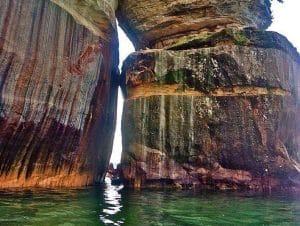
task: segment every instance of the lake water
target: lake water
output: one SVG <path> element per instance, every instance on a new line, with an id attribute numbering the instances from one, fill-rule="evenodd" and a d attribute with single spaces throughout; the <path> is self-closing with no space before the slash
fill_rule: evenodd
<path id="1" fill-rule="evenodd" d="M 254 195 L 242 193 L 212 193 L 187 191 L 183 192 L 131 191 L 126 191 L 120 186 L 111 186 L 108 182 L 106 186 L 75 190 L 0 191 L 0 226 L 30 225 L 41 226 L 55 225 L 68 226 L 77 225 L 81 226 L 106 225 L 115 225 L 144 226 L 151 225 L 155 226 L 164 225 L 168 226 L 181 225 L 185 226 L 194 225 L 294 225 L 300 225 L 300 197 L 291 195 L 274 195 L 272 196 Z"/>

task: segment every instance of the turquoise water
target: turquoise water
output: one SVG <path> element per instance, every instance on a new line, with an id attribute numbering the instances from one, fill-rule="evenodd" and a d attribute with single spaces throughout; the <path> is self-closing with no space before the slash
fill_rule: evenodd
<path id="1" fill-rule="evenodd" d="M 249 194 L 229 193 L 202 193 L 190 191 L 186 192 L 167 192 L 148 191 L 134 192 L 126 191 L 120 186 L 118 187 L 107 184 L 106 186 L 75 190 L 62 190 L 6 191 L 0 191 L 0 225 L 34 225 L 38 226 L 57 225 L 65 226 L 78 225 L 130 225 L 134 226 L 145 225 L 151 225 L 155 226 L 164 225 L 168 226 L 181 225 L 185 226 L 196 225 L 300 225 L 300 197 L 289 195 L 259 196 L 254 196 Z"/>

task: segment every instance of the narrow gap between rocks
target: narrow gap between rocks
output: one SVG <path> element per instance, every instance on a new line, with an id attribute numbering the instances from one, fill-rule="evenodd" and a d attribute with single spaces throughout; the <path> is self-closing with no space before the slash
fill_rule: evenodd
<path id="1" fill-rule="evenodd" d="M 113 149 L 110 161 L 114 166 L 116 168 L 117 164 L 119 164 L 121 160 L 122 148 L 122 143 L 121 124 L 121 120 L 122 116 L 123 106 L 124 99 L 120 88 L 119 87 L 118 94 L 118 98 L 117 117 L 117 121 L 115 135 L 114 140 Z M 127 57 L 130 53 L 134 52 L 134 47 L 133 45 L 127 36 L 122 29 L 121 29 L 118 24 L 119 47 L 119 68 L 121 72 L 121 70 L 123 62 Z"/>

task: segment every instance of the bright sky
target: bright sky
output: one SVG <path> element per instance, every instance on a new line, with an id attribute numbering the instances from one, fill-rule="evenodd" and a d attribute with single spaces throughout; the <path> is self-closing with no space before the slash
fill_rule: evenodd
<path id="1" fill-rule="evenodd" d="M 272 6 L 273 18 L 273 23 L 269 29 L 269 30 L 276 31 L 286 36 L 294 45 L 298 50 L 299 53 L 300 51 L 300 0 L 284 0 L 284 3 L 280 3 L 277 1 L 273 0 Z"/>
<path id="2" fill-rule="evenodd" d="M 300 0 L 284 0 L 284 3 L 279 3 L 277 0 L 273 0 L 272 6 L 273 18 L 274 18 L 273 23 L 269 30 L 278 32 L 286 36 L 294 45 L 300 53 Z M 121 118 L 123 106 L 123 97 L 121 96 L 121 92 L 119 92 L 118 109 L 117 125 L 114 142 L 113 153 L 111 158 L 111 162 L 115 164 L 115 165 L 119 163 L 121 158 L 122 147 L 121 124 Z M 132 52 L 134 51 L 134 47 L 125 34 L 121 29 L 119 29 L 120 53 L 120 69 L 124 59 Z"/>
<path id="3" fill-rule="evenodd" d="M 112 162 L 115 166 L 115 168 L 118 163 L 120 163 L 122 150 L 122 144 L 121 127 L 121 123 L 123 104 L 123 100 L 124 102 L 120 88 L 119 89 L 118 107 L 117 112 L 117 123 L 114 142 L 112 155 L 111 158 L 110 162 Z M 121 71 L 122 64 L 123 62 L 130 53 L 134 51 L 134 48 L 131 42 L 123 31 L 119 27 L 118 32 L 120 45 L 119 49 L 120 49 L 120 63 L 119 67 Z"/>

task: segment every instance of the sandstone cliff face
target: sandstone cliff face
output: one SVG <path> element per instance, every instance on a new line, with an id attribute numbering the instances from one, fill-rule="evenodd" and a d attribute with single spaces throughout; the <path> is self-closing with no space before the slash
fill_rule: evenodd
<path id="1" fill-rule="evenodd" d="M 70 14 L 72 15 L 76 22 L 84 26 L 97 36 L 99 36 L 103 39 L 107 41 L 114 37 L 114 34 L 111 34 L 112 31 L 111 28 L 112 25 L 116 30 L 115 10 L 117 6 L 117 0 L 50 0 L 58 5 Z M 111 23 L 111 25 L 107 24 Z"/>
<path id="2" fill-rule="evenodd" d="M 205 32 L 197 27 L 193 36 L 186 37 L 180 32 L 175 41 L 169 38 L 163 27 L 156 26 L 152 19 L 160 16 L 161 10 L 165 10 L 163 1 L 151 1 L 151 18 L 146 17 L 150 12 L 144 12 L 144 20 L 140 19 L 139 8 L 142 4 L 122 0 L 119 15 L 124 15 L 136 3 L 137 12 L 132 13 L 129 22 L 125 22 L 141 44 L 159 49 L 141 50 L 133 54 L 127 59 L 123 68 L 123 76 L 127 91 L 127 98 L 125 102 L 122 125 L 123 135 L 123 154 L 122 158 L 123 176 L 127 186 L 138 187 L 153 187 L 172 186 L 185 187 L 196 186 L 208 188 L 268 190 L 273 189 L 286 190 L 299 190 L 300 180 L 299 125 L 299 88 L 300 58 L 298 53 L 286 39 L 277 33 L 261 31 L 254 28 L 242 29 L 246 26 L 253 26 L 257 28 L 263 28 L 271 22 L 259 16 L 269 14 L 268 1 L 234 1 L 240 8 L 228 10 L 228 1 L 222 1 L 225 5 L 219 4 L 219 12 L 227 12 L 227 17 L 232 17 L 236 24 L 231 28 L 224 29 L 223 22 L 227 21 L 223 17 L 216 24 L 220 29 Z M 201 14 L 195 14 L 193 19 L 185 19 L 191 15 L 186 8 L 182 8 L 180 16 L 186 24 L 203 19 Z M 188 1 L 189 8 L 198 8 L 205 1 Z M 167 8 L 183 7 L 179 1 L 167 4 Z M 216 7 L 216 1 L 206 1 L 208 9 Z M 246 7 L 263 9 L 254 13 L 247 13 Z M 168 27 L 170 33 L 178 34 L 178 30 Z M 161 35 L 166 35 L 166 42 L 158 44 L 161 40 Z M 209 24 L 207 20 L 203 27 L 209 29 Z M 212 14 L 210 19 L 216 19 L 216 15 Z M 156 30 L 160 35 L 151 33 Z M 139 34 L 145 31 L 145 36 Z M 150 30 L 151 36 L 147 35 Z"/>
<path id="3" fill-rule="evenodd" d="M 121 26 L 133 41 L 134 45 L 138 48 L 148 46 L 146 47 L 160 48 L 171 43 L 176 42 L 177 38 L 190 36 L 192 37 L 200 33 L 209 33 L 219 31 L 225 28 L 238 28 L 253 27 L 263 29 L 267 28 L 271 22 L 271 17 L 270 4 L 269 0 L 247 0 L 243 1 L 229 0 L 192 0 L 188 1 L 184 0 L 154 0 L 150 1 L 138 0 L 121 0 L 119 4 L 120 8 L 118 11 L 119 21 Z"/>
<path id="4" fill-rule="evenodd" d="M 58 6 L 66 7 L 65 3 L 71 1 L 26 0 L 2 0 L 0 6 L 0 187 L 15 187 L 38 186 L 50 187 L 57 186 L 79 186 L 92 184 L 101 181 L 110 157 L 115 121 L 117 89 L 116 87 L 118 58 L 117 53 L 117 37 L 111 12 L 113 12 L 112 5 L 105 1 L 108 11 L 104 8 L 97 8 L 96 4 L 91 11 L 94 13 L 92 22 L 87 16 L 89 12 L 84 8 L 88 2 L 81 1 L 83 8 L 78 4 L 72 5 L 73 9 L 65 10 Z"/>

